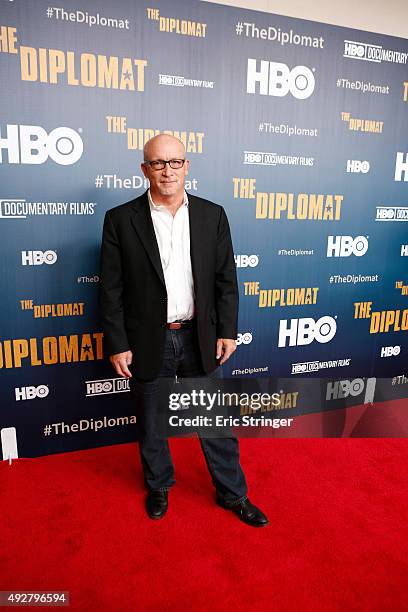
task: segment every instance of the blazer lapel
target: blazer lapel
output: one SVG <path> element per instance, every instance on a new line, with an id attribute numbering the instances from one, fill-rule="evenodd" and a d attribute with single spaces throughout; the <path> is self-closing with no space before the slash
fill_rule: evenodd
<path id="1" fill-rule="evenodd" d="M 133 207 L 134 212 L 131 218 L 131 222 L 138 235 L 155 270 L 164 286 L 165 286 L 165 281 L 161 263 L 160 254 L 155 234 L 148 201 L 147 192 L 144 195 L 137 199 L 137 202 Z"/>
<path id="2" fill-rule="evenodd" d="M 202 260 L 202 242 L 205 238 L 205 234 L 199 208 L 194 204 L 196 204 L 194 196 L 188 194 L 189 206 L 189 216 L 190 238 L 190 252 L 193 276 L 194 280 L 195 291 L 197 291 L 200 277 L 201 279 L 200 268 L 200 263 Z"/>

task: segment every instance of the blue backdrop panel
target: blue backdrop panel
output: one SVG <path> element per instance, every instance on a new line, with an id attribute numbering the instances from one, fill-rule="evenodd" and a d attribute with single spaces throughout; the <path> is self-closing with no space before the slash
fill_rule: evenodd
<path id="1" fill-rule="evenodd" d="M 399 377 L 402 396 L 407 353 L 408 161 L 407 131 L 408 125 L 407 40 L 275 15 L 196 2 L 83 1 L 52 6 L 42 2 L 2 2 L 0 10 L 0 204 L 2 311 L 0 340 L 2 454 L 32 456 L 135 439 L 135 413 L 125 381 L 118 380 L 106 359 L 97 305 L 99 250 L 104 211 L 140 195 L 147 186 L 140 169 L 144 141 L 156 133 L 169 131 L 185 141 L 191 165 L 186 190 L 224 205 L 230 219 L 240 287 L 239 349 L 223 369 L 225 377 L 266 376 L 296 378 L 302 375 L 352 380 L 358 377 Z"/>

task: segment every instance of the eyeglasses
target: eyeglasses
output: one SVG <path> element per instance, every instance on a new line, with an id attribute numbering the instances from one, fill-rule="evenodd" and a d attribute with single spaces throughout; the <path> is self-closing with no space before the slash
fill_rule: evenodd
<path id="1" fill-rule="evenodd" d="M 168 161 L 162 160 L 144 161 L 144 165 L 149 165 L 153 171 L 163 170 L 167 164 L 173 169 L 181 169 L 185 163 L 185 159 L 172 159 Z"/>

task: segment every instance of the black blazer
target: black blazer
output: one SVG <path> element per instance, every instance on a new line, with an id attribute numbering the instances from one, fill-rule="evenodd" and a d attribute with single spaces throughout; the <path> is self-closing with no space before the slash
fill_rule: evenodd
<path id="1" fill-rule="evenodd" d="M 100 279 L 100 303 L 104 332 L 105 346 L 109 355 L 132 350 L 133 356 L 131 371 L 136 377 L 146 380 L 157 378 L 162 364 L 167 322 L 167 292 L 147 195 L 146 191 L 141 197 L 107 211 L 105 216 L 101 252 Z M 228 220 L 223 207 L 188 193 L 189 204 L 190 250 L 194 285 L 196 314 L 199 344 L 203 367 L 207 374 L 217 367 L 216 352 L 216 338 L 235 339 L 237 335 L 238 293 L 235 264 Z"/>

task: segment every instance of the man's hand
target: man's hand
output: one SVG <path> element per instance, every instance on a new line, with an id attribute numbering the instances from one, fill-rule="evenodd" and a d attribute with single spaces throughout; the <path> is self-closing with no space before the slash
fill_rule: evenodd
<path id="1" fill-rule="evenodd" d="M 128 367 L 132 362 L 132 353 L 129 349 L 128 351 L 116 354 L 110 356 L 110 360 L 117 374 L 122 377 L 131 378 L 132 376 L 131 372 L 129 371 Z"/>
<path id="2" fill-rule="evenodd" d="M 219 366 L 226 362 L 236 349 L 236 340 L 232 339 L 226 339 L 220 338 L 222 339 L 217 339 L 216 352 L 216 360 L 220 359 Z"/>

